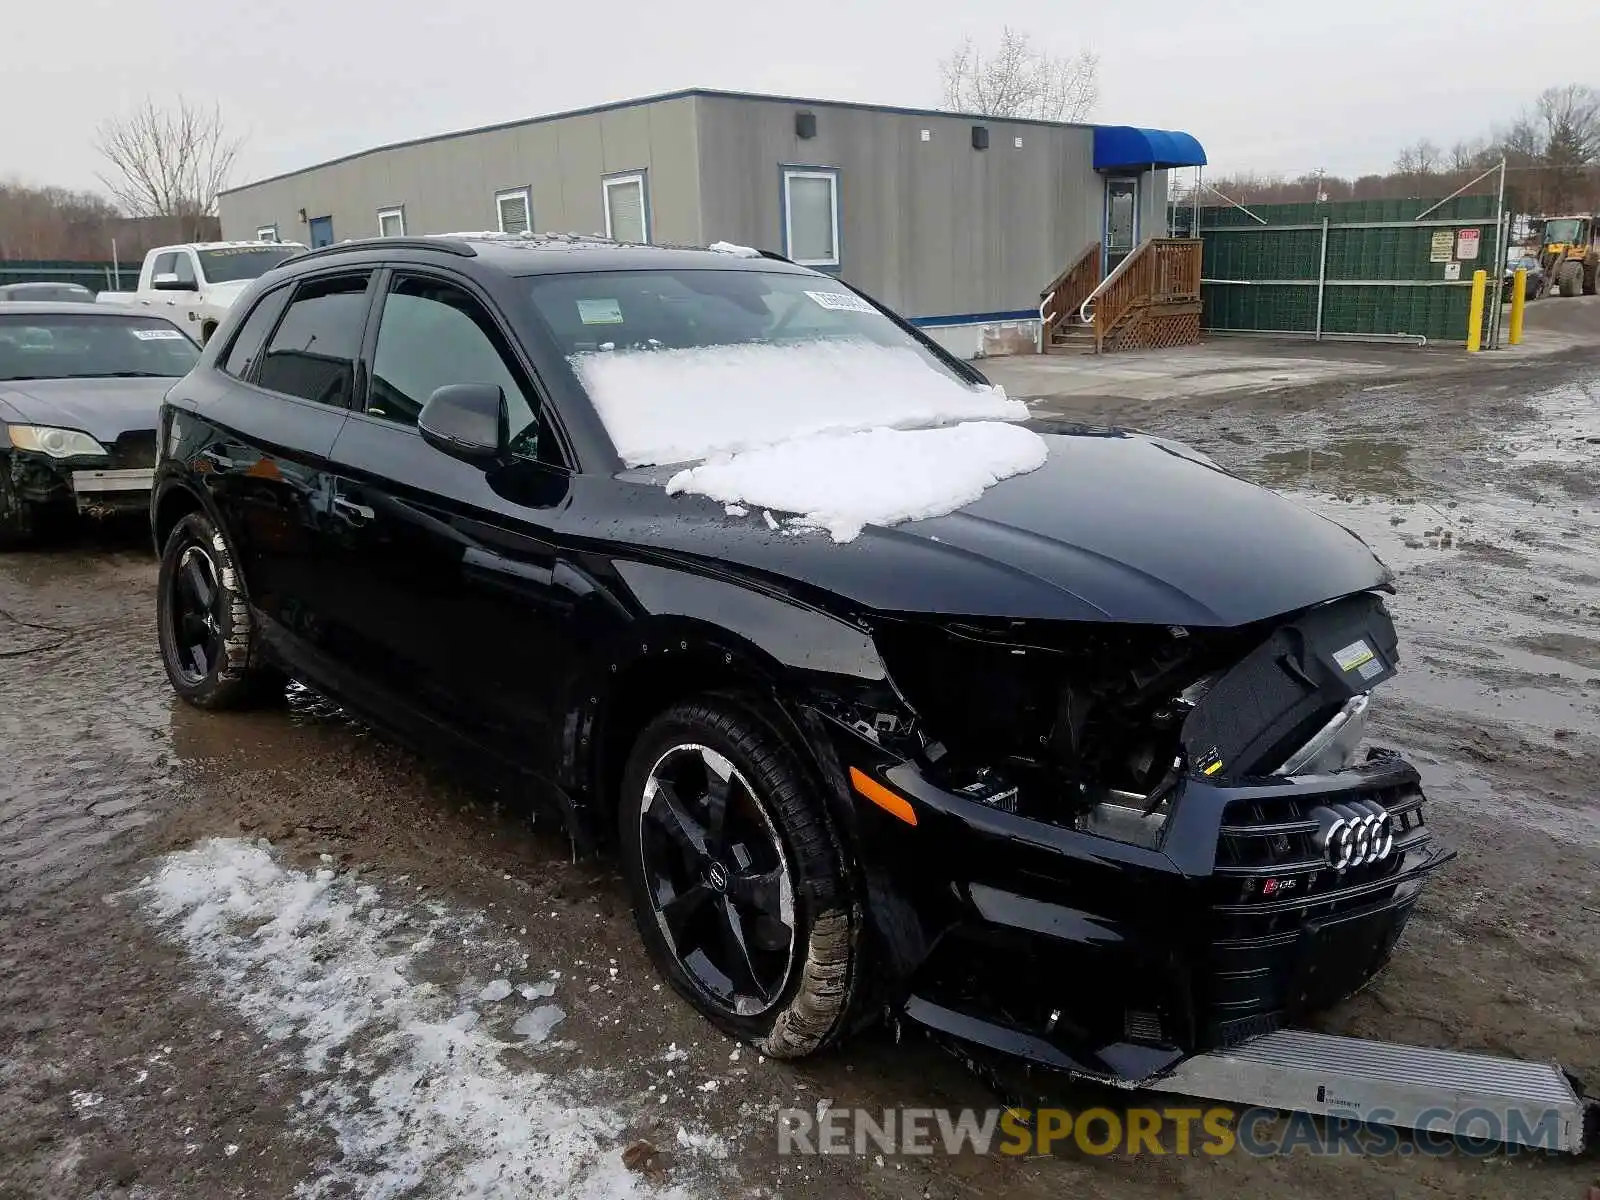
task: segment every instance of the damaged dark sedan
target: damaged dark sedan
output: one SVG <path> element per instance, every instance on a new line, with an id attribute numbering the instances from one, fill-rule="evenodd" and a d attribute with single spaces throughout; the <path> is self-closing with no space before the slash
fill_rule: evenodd
<path id="1" fill-rule="evenodd" d="M 1355 535 L 1169 441 L 1106 429 L 1038 429 L 975 370 L 838 280 L 769 255 L 628 246 L 588 239 L 459 237 L 346 243 L 302 254 L 256 281 L 163 408 L 152 522 L 162 558 L 157 619 L 164 664 L 177 693 L 200 707 L 231 707 L 278 698 L 292 676 L 403 739 L 555 802 L 578 843 L 615 853 L 649 954 L 676 990 L 714 1022 L 777 1057 L 810 1054 L 881 1014 L 1049 1067 L 1107 1080 L 1148 1080 L 1189 1055 L 1302 1019 L 1361 988 L 1388 960 L 1428 875 L 1451 856 L 1431 838 L 1417 772 L 1396 754 L 1364 745 L 1367 706 L 1398 665 L 1387 570 Z"/>
<path id="2" fill-rule="evenodd" d="M 157 315 L 64 301 L 29 302 L 0 305 L 0 548 L 21 545 L 66 528 L 77 517 L 143 512 L 148 507 L 155 459 L 155 426 L 162 395 L 197 361 L 198 347 L 171 322 Z"/>

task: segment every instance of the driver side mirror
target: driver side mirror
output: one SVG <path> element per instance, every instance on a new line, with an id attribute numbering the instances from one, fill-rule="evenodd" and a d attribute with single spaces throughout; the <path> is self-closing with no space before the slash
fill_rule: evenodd
<path id="1" fill-rule="evenodd" d="M 434 391 L 417 417 L 417 427 L 424 440 L 442 453 L 472 465 L 487 466 L 504 458 L 509 452 L 508 412 L 501 387 L 489 384 L 457 384 L 441 387 Z"/>
<path id="2" fill-rule="evenodd" d="M 151 285 L 154 290 L 163 291 L 194 291 L 198 290 L 196 282 L 190 281 L 182 281 L 175 272 L 163 272 L 152 276 Z"/>

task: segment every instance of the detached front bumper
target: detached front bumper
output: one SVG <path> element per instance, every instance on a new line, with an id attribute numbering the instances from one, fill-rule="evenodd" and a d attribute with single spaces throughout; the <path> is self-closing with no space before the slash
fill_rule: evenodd
<path id="1" fill-rule="evenodd" d="M 1423 798 L 1414 768 L 1388 755 L 1337 774 L 1222 787 L 1191 777 L 1175 792 L 1162 848 L 1149 849 L 1017 816 L 937 788 L 908 763 L 889 768 L 879 778 L 915 802 L 916 828 L 870 813 L 862 815 L 869 906 L 905 1016 L 939 1033 L 1074 1074 L 1130 1084 L 1152 1078 L 1193 1053 L 1224 1046 L 1294 1021 L 1358 991 L 1386 963 L 1428 875 L 1454 855 L 1435 843 L 1423 819 Z M 1395 840 L 1384 859 L 1338 871 L 1315 845 L 1315 811 L 1356 801 L 1382 805 Z"/>
<path id="2" fill-rule="evenodd" d="M 10 471 L 15 494 L 23 503 L 42 508 L 72 508 L 81 514 L 99 517 L 147 510 L 154 478 L 155 438 L 153 430 L 125 434 L 107 447 L 108 454 L 54 458 L 45 454 L 13 448 L 7 452 L 4 468 Z"/>

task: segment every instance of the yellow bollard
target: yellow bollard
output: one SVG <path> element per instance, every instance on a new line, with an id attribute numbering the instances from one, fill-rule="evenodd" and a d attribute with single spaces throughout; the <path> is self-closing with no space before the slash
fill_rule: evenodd
<path id="1" fill-rule="evenodd" d="M 1486 271 L 1479 269 L 1473 274 L 1466 348 L 1469 353 L 1480 352 L 1487 277 Z"/>
<path id="2" fill-rule="evenodd" d="M 1508 336 L 1508 342 L 1512 345 L 1519 345 L 1522 338 L 1526 299 L 1526 280 L 1527 272 L 1525 268 L 1519 268 L 1514 273 Z"/>

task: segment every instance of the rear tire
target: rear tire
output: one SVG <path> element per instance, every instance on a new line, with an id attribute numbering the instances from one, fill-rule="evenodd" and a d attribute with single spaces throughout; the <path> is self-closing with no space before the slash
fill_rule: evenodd
<path id="1" fill-rule="evenodd" d="M 728 697 L 710 696 L 676 704 L 651 722 L 636 740 L 623 774 L 618 826 L 622 862 L 640 935 L 657 967 L 679 994 L 716 1025 L 774 1058 L 802 1058 L 835 1043 L 846 1030 L 861 968 L 856 911 L 824 803 L 793 755 L 767 724 Z"/>
<path id="2" fill-rule="evenodd" d="M 158 576 L 157 625 L 163 664 L 174 690 L 187 702 L 203 709 L 234 709 L 250 707 L 283 695 L 285 676 L 261 658 L 258 635 L 230 553 L 222 535 L 203 511 L 183 516 L 167 537 Z"/>

